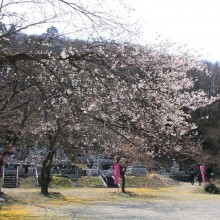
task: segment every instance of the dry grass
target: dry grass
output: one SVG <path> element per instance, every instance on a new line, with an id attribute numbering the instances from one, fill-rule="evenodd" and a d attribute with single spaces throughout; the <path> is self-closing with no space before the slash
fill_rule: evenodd
<path id="1" fill-rule="evenodd" d="M 13 205 L 12 207 L 4 207 L 4 209 L 1 209 L 0 214 L 0 219 L 16 219 L 21 220 L 26 219 L 28 220 L 33 218 L 29 218 L 28 216 L 30 216 L 30 209 L 27 207 Z"/>
<path id="2" fill-rule="evenodd" d="M 7 194 L 5 199 L 6 201 L 4 205 L 0 211 L 0 219 L 14 219 L 18 220 L 29 219 L 34 219 L 30 216 L 33 216 L 33 210 L 38 210 L 34 212 L 37 216 L 33 218 L 35 219 L 42 219 L 43 214 L 40 210 L 50 210 L 54 208 L 71 204 L 74 205 L 80 205 L 87 204 L 91 200 L 87 198 L 83 198 L 83 196 L 76 196 L 72 195 L 72 191 L 64 190 L 58 190 L 62 192 L 61 193 L 57 191 L 50 192 L 48 196 L 42 195 L 39 188 L 37 189 L 3 189 Z"/>
<path id="3" fill-rule="evenodd" d="M 92 177 L 86 176 L 82 176 L 79 180 L 81 186 L 86 187 L 98 187 L 103 186 L 103 184 L 100 178 L 99 177 L 91 176 Z"/>
<path id="4" fill-rule="evenodd" d="M 174 180 L 170 179 L 172 178 L 161 177 L 157 174 L 151 173 L 153 174 L 151 174 L 147 176 L 142 176 L 138 177 L 134 176 L 127 176 L 126 179 L 126 187 L 131 188 L 131 187 L 138 188 L 157 188 L 170 186 L 174 186 L 178 184 L 178 182 Z"/>
<path id="5" fill-rule="evenodd" d="M 34 177 L 26 177 L 22 178 L 19 178 L 19 188 L 27 188 L 25 189 L 31 188 L 35 188 L 37 189 L 38 187 L 36 182 L 36 178 Z"/>

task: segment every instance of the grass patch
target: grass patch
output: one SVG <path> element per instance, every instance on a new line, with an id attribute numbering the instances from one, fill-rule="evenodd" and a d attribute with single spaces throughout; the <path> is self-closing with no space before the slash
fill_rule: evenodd
<path id="1" fill-rule="evenodd" d="M 5 197 L 5 204 L 6 206 L 17 205 L 35 205 L 41 203 L 46 203 L 50 201 L 59 199 L 63 199 L 63 197 L 61 193 L 57 192 L 51 192 L 47 195 L 44 195 L 40 193 L 40 191 L 29 191 L 25 193 L 14 193 L 10 195 L 10 194 Z"/>
<path id="2" fill-rule="evenodd" d="M 63 200 L 69 203 L 76 204 L 88 204 L 89 200 L 90 202 L 91 200 L 84 198 L 81 197 L 81 198 L 76 197 L 72 196 L 66 196 L 62 199 L 65 199 Z"/>
<path id="3" fill-rule="evenodd" d="M 23 219 L 27 220 L 31 220 L 32 218 L 26 216 L 30 216 L 30 213 L 29 208 L 26 208 L 22 207 L 22 208 L 19 206 L 12 206 L 9 208 L 10 207 L 6 207 L 2 209 L 1 208 L 0 215 L 0 219 L 6 219 L 4 220 L 10 219 L 23 220 Z"/>
<path id="4" fill-rule="evenodd" d="M 37 206 L 42 208 L 47 207 L 47 206 L 51 208 L 55 205 L 60 205 L 60 203 L 65 202 L 66 204 L 65 198 L 58 192 L 51 192 L 46 196 L 36 191 L 33 192 L 29 190 L 25 193 L 21 192 L 13 192 L 6 196 L 5 199 L 5 203 L 0 211 L 0 219 L 11 219 L 22 220 L 24 219 L 31 220 L 34 218 L 30 216 L 33 214 L 30 211 L 32 208 Z M 39 219 L 43 219 L 40 217 L 34 217 L 35 220 Z"/>
<path id="5" fill-rule="evenodd" d="M 157 188 L 162 187 L 173 186 L 177 184 L 177 181 L 174 180 L 170 178 L 162 178 L 158 175 L 156 174 L 150 174 L 152 175 L 142 176 L 126 176 L 126 188 Z M 66 188 L 66 189 L 74 187 L 76 185 L 78 185 L 82 187 L 104 187 L 102 180 L 97 176 L 84 176 L 80 177 L 74 184 L 69 178 L 65 177 L 62 177 L 58 175 L 53 175 L 52 177 L 52 181 L 50 185 L 50 188 L 55 188 L 59 189 Z M 26 189 L 30 188 L 35 189 L 39 189 L 39 186 L 37 186 L 35 177 L 28 177 L 24 178 L 19 178 L 19 188 Z M 219 183 L 220 185 L 220 180 Z"/>
<path id="6" fill-rule="evenodd" d="M 167 195 L 165 194 L 169 193 L 170 188 L 128 188 L 125 193 L 120 192 L 120 193 L 115 192 L 109 193 L 113 196 L 117 196 L 122 199 L 137 200 L 143 200 L 156 199 L 160 198 L 161 199 L 166 199 L 167 197 Z"/>
<path id="7" fill-rule="evenodd" d="M 217 186 L 220 187 L 220 179 L 216 180 L 212 182 Z"/>
<path id="8" fill-rule="evenodd" d="M 173 180 L 170 178 L 160 178 L 160 176 L 155 174 L 151 174 L 153 175 L 143 176 L 126 176 L 125 178 L 125 182 L 126 188 L 158 188 L 162 187 L 173 186 L 177 185 L 177 181 Z M 103 187 L 103 183 L 102 181 L 99 177 L 95 176 L 84 176 L 79 179 L 79 181 L 81 186 L 84 187 Z"/>
<path id="9" fill-rule="evenodd" d="M 37 185 L 36 178 L 33 176 L 28 176 L 30 177 L 25 177 L 19 178 L 19 188 L 25 188 L 23 189 L 32 188 L 39 188 Z"/>
<path id="10" fill-rule="evenodd" d="M 146 177 L 140 177 L 130 176 L 126 176 L 125 183 L 126 183 L 126 187 L 136 187 L 134 188 L 153 186 L 156 181 L 154 181 L 154 179 Z M 158 183 L 158 180 L 157 181 Z"/>
<path id="11" fill-rule="evenodd" d="M 76 164 L 74 165 L 80 169 L 84 170 L 88 169 L 87 165 L 85 164 Z"/>
<path id="12" fill-rule="evenodd" d="M 81 185 L 84 187 L 98 187 L 102 186 L 101 187 L 103 186 L 103 182 L 102 181 L 99 177 L 95 176 L 85 176 L 81 177 L 79 181 L 80 181 Z"/>
<path id="13" fill-rule="evenodd" d="M 125 182 L 126 186 L 126 188 L 158 188 L 162 187 L 173 186 L 177 184 L 177 181 L 173 180 L 169 178 L 160 178 L 160 176 L 156 174 L 151 174 L 153 175 L 141 176 L 126 176 Z"/>
<path id="14" fill-rule="evenodd" d="M 51 183 L 52 188 L 70 188 L 74 187 L 73 182 L 68 178 L 57 176 L 52 176 L 52 185 Z"/>

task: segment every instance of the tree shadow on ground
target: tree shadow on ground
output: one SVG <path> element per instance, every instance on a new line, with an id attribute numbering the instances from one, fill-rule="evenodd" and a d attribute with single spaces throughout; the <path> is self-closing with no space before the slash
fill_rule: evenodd
<path id="1" fill-rule="evenodd" d="M 115 196 L 116 195 L 117 195 L 123 198 L 135 198 L 139 199 L 137 198 L 144 199 L 156 198 L 157 196 L 150 194 L 145 195 L 147 194 L 139 194 L 132 192 L 128 191 L 124 193 L 120 192 L 120 193 L 115 192 L 111 192 L 110 194 Z"/>
<path id="2" fill-rule="evenodd" d="M 46 197 L 56 199 L 56 198 L 63 199 L 64 197 L 61 193 L 57 192 L 50 192 L 47 194 L 41 194 L 44 195 Z"/>

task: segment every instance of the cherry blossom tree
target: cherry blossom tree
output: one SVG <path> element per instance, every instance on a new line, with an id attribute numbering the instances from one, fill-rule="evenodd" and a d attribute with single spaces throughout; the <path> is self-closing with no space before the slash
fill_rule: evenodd
<path id="1" fill-rule="evenodd" d="M 158 153 L 164 152 L 169 150 L 170 145 L 166 143 L 172 137 L 176 138 L 185 134 L 196 125 L 186 122 L 190 115 L 185 113 L 183 107 L 194 108 L 209 102 L 204 93 L 200 92 L 189 92 L 187 91 L 194 83 L 187 76 L 187 71 L 193 68 L 202 68 L 198 61 L 185 54 L 178 54 L 164 53 L 168 49 L 166 45 L 161 44 L 159 49 L 151 47 L 150 48 L 132 45 L 120 45 L 113 43 L 106 44 L 100 43 L 87 46 L 80 51 L 76 51 L 72 45 L 64 49 L 60 56 L 52 54 L 19 54 L 8 56 L 6 62 L 2 58 L 2 62 L 10 63 L 16 59 L 16 64 L 25 66 L 21 72 L 26 74 L 31 71 L 31 76 L 27 74 L 25 80 L 38 90 L 39 96 L 43 103 L 42 109 L 45 108 L 46 115 L 53 115 L 48 118 L 49 127 L 40 127 L 35 124 L 35 128 L 40 129 L 45 129 L 50 131 L 53 126 L 53 121 L 60 118 L 60 115 L 67 114 L 72 125 L 81 127 L 77 123 L 78 115 L 85 115 L 83 117 L 93 119 L 96 123 L 101 124 L 122 137 L 130 143 L 151 154 L 155 152 L 155 146 L 159 147 Z M 44 125 L 43 120 L 40 120 L 40 125 Z"/>
<path id="2" fill-rule="evenodd" d="M 125 177 L 128 166 L 130 166 L 135 162 L 140 162 L 144 165 L 149 167 L 153 162 L 153 160 L 151 156 L 147 155 L 147 153 L 144 148 L 140 149 L 140 148 L 135 146 L 131 144 L 124 144 L 123 146 L 122 142 L 120 146 L 119 144 L 119 147 L 115 147 L 114 150 L 111 151 L 111 155 L 114 159 L 116 163 L 120 164 L 120 169 L 121 189 L 124 194 L 125 193 L 126 181 Z"/>
<path id="3" fill-rule="evenodd" d="M 21 138 L 26 135 L 35 135 L 48 146 L 48 153 L 42 163 L 42 175 L 43 183 L 41 192 L 47 195 L 51 163 L 53 156 L 59 146 L 69 147 L 73 146 L 76 140 L 85 146 L 90 146 L 94 143 L 99 143 L 103 149 L 110 152 L 118 148 L 117 143 L 107 138 L 108 133 L 114 133 L 115 137 L 120 137 L 126 144 L 129 154 L 138 156 L 143 151 L 149 158 L 173 150 L 172 141 L 180 138 L 196 126 L 188 120 L 191 114 L 183 109 L 195 109 L 210 102 L 203 91 L 191 91 L 193 80 L 186 74 L 193 69 L 203 70 L 205 67 L 196 55 L 186 49 L 166 41 L 161 41 L 154 45 L 143 46 L 130 43 L 122 43 L 117 36 L 120 32 L 114 30 L 118 26 L 124 30 L 116 20 L 110 20 L 110 14 L 90 11 L 82 5 L 60 0 L 53 3 L 55 16 L 50 15 L 42 20 L 32 23 L 22 19 L 15 26 L 11 32 L 7 32 L 7 28 L 2 28 L 2 33 L 0 37 L 2 51 L 0 55 L 1 74 L 3 78 L 0 85 L 4 90 L 5 95 L 1 97 L 1 105 L 5 112 L 12 114 L 2 116 L 7 126 L 13 121 L 19 124 L 16 134 Z M 109 27 L 110 33 L 115 33 L 114 37 L 116 41 L 100 39 L 84 41 L 79 47 L 74 40 L 61 38 L 57 34 L 51 38 L 47 36 L 21 36 L 18 32 L 36 24 L 44 23 L 54 17 L 60 21 L 66 17 L 57 12 L 57 3 L 60 3 L 58 9 L 67 9 L 71 12 L 84 17 L 96 26 L 93 30 L 97 38 L 100 28 L 104 26 L 103 32 L 106 36 L 106 27 Z M 41 7 L 41 1 L 34 2 L 22 1 L 21 4 L 34 4 Z M 8 46 L 8 41 L 14 43 L 13 47 Z M 10 90 L 7 89 L 6 82 L 11 85 Z M 2 4 L 1 12 L 7 4 Z M 9 8 L 8 15 L 9 17 L 11 8 Z M 15 128 L 13 122 L 11 127 Z M 76 31 L 80 30 L 75 26 Z M 59 38 L 59 43 L 55 41 Z M 91 29 L 87 27 L 87 31 Z"/>
<path id="4" fill-rule="evenodd" d="M 30 37 L 19 32 L 24 31 L 30 31 L 34 29 L 36 34 L 37 28 L 44 25 L 57 24 L 61 29 L 62 34 L 74 33 L 75 37 L 83 38 L 85 40 L 108 38 L 109 37 L 126 35 L 130 30 L 117 18 L 113 16 L 113 11 L 107 11 L 111 8 L 101 1 L 94 1 L 92 6 L 83 1 L 64 1 L 60 0 L 56 1 L 14 1 L 2 0 L 0 7 L 1 22 L 0 28 L 1 66 L 1 73 L 2 79 L 1 88 L 3 92 L 1 98 L 1 138 L 4 142 L 16 144 L 19 138 L 30 133 L 28 129 L 35 127 L 32 131 L 35 135 L 37 130 L 41 135 L 46 134 L 45 127 L 51 132 L 51 126 L 45 126 L 49 123 L 60 129 L 57 123 L 60 119 L 57 115 L 54 117 L 54 112 L 59 113 L 54 110 L 54 104 L 60 101 L 61 105 L 66 99 L 58 94 L 64 92 L 64 88 L 61 86 L 55 90 L 56 85 L 52 83 L 53 79 L 53 68 L 45 62 L 41 62 L 43 59 L 50 60 L 49 55 L 54 48 L 54 43 L 53 39 L 58 37 L 58 33 L 51 35 L 52 28 L 48 28 L 48 35 L 42 35 L 42 38 L 35 36 Z M 52 143 L 56 146 L 57 134 L 56 129 L 52 129 L 54 137 Z M 31 87 L 32 97 L 22 102 L 22 97 L 29 96 L 29 90 Z M 37 121 L 36 125 L 31 127 L 35 122 L 32 117 L 37 117 Z M 42 124 L 41 128 L 42 132 L 39 132 L 38 124 Z M 38 71 L 42 68 L 44 69 L 42 73 L 38 75 Z M 48 88 L 43 87 L 49 80 Z M 42 111 L 45 110 L 44 114 L 45 118 L 42 118 Z M 52 10 L 45 12 L 45 8 L 49 8 Z M 56 49 L 57 58 L 60 57 L 59 53 Z M 61 61 L 55 61 L 52 65 L 59 63 Z M 48 72 L 45 77 L 43 72 Z M 44 106 L 38 103 L 43 102 Z M 63 66 L 59 64 L 60 69 Z M 53 124 L 50 120 L 54 120 Z M 122 6 L 124 4 L 118 3 Z"/>

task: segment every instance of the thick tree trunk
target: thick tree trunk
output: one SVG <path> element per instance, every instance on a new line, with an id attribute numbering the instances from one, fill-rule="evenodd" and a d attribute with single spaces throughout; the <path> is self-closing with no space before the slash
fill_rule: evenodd
<path id="1" fill-rule="evenodd" d="M 127 169 L 127 165 L 123 166 L 120 166 L 120 174 L 122 182 L 122 184 L 121 188 L 123 193 L 125 193 L 125 174 Z"/>
<path id="2" fill-rule="evenodd" d="M 46 194 L 50 193 L 48 191 L 50 179 L 50 171 L 53 157 L 54 153 L 55 152 L 49 151 L 47 157 L 43 160 L 41 174 L 41 192 L 42 194 Z"/>
<path id="3" fill-rule="evenodd" d="M 119 163 L 120 165 L 120 171 L 121 185 L 122 183 L 121 187 L 122 193 L 125 193 L 125 175 L 127 168 L 128 164 L 122 165 L 120 164 L 120 159 L 122 158 L 118 157 L 117 159 L 117 163 Z"/>
<path id="4" fill-rule="evenodd" d="M 125 193 L 125 172 L 121 172 L 122 186 L 122 192 Z"/>

